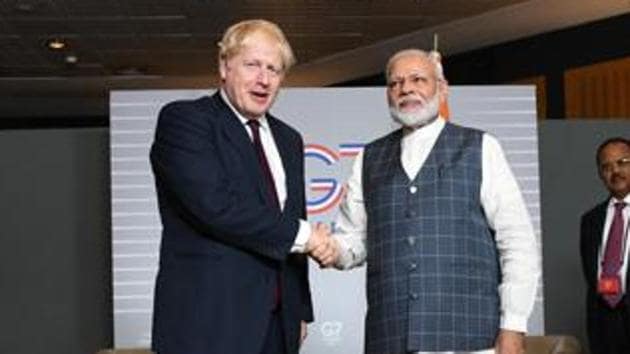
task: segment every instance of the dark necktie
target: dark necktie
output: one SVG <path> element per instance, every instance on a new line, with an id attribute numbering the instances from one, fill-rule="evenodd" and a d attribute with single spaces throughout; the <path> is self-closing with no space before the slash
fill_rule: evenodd
<path id="1" fill-rule="evenodd" d="M 260 139 L 260 123 L 258 120 L 250 119 L 247 124 L 252 132 L 253 142 L 259 164 L 265 180 L 267 195 L 270 205 L 275 208 L 280 209 L 277 193 L 273 176 Z M 273 305 L 272 309 L 275 311 L 280 308 L 281 296 L 281 283 L 280 272 L 276 276 L 276 285 L 274 288 L 273 301 Z"/>
<path id="2" fill-rule="evenodd" d="M 259 164 L 265 181 L 267 196 L 269 201 L 273 207 L 280 209 L 277 193 L 273 176 L 267 160 L 265 152 L 260 139 L 260 121 L 252 119 L 247 121 L 247 124 L 252 132 L 253 142 Z"/>
<path id="3" fill-rule="evenodd" d="M 623 294 L 621 290 L 621 278 L 619 274 L 623 258 L 623 237 L 624 225 L 622 212 L 626 205 L 624 202 L 619 202 L 614 204 L 615 211 L 612 223 L 610 227 L 603 258 L 601 276 L 616 279 L 619 285 L 619 292 L 616 294 L 606 294 L 602 295 L 610 307 L 615 307 L 620 300 Z"/>

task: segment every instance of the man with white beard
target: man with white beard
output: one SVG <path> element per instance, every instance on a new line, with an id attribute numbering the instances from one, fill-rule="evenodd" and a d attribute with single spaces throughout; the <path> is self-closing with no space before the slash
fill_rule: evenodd
<path id="1" fill-rule="evenodd" d="M 486 353 L 515 354 L 524 352 L 523 338 L 535 299 L 540 270 L 540 257 L 533 229 L 516 181 L 496 138 L 486 133 L 446 122 L 438 113 L 439 102 L 446 97 L 447 83 L 435 54 L 409 48 L 393 55 L 386 66 L 387 96 L 392 118 L 403 127 L 368 144 L 355 162 L 336 224 L 335 239 L 338 251 L 319 261 L 324 265 L 347 269 L 367 263 L 367 311 L 365 327 L 365 353 L 370 354 L 449 353 Z"/>

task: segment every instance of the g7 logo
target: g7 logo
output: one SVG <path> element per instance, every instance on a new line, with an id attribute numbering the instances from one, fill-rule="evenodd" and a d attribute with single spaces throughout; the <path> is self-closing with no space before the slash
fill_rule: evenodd
<path id="1" fill-rule="evenodd" d="M 334 337 L 339 338 L 342 330 L 343 326 L 342 322 L 338 321 L 327 321 L 323 323 L 322 322 L 320 329 L 321 332 L 324 337 L 330 339 Z"/>
<path id="2" fill-rule="evenodd" d="M 324 213 L 338 205 L 345 192 L 345 187 L 335 178 L 322 177 L 320 178 L 311 178 L 309 182 L 309 190 L 313 192 L 321 192 L 322 194 L 316 198 L 307 200 L 307 211 L 309 215 L 312 215 Z M 354 158 L 362 149 L 364 144 L 352 143 L 340 144 L 337 152 L 323 145 L 317 144 L 309 144 L 305 145 L 305 158 L 315 159 L 323 163 L 327 166 L 333 166 L 342 158 Z"/>

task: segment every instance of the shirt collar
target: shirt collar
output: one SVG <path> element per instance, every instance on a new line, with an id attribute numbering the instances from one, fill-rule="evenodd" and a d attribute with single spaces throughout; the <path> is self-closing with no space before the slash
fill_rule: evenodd
<path id="1" fill-rule="evenodd" d="M 413 129 L 409 129 L 403 128 L 403 139 L 410 139 L 414 140 L 419 139 L 427 139 L 438 135 L 444 127 L 446 123 L 445 119 L 440 116 L 428 124 L 418 128 Z"/>
<path id="2" fill-rule="evenodd" d="M 235 109 L 224 90 L 220 88 L 220 94 L 222 98 L 226 103 L 231 110 L 236 116 L 243 125 L 247 125 L 249 118 L 244 117 L 240 112 Z M 261 128 L 268 132 L 269 128 L 269 124 L 265 114 L 261 116 L 257 118 L 257 119 L 260 124 Z"/>
<path id="3" fill-rule="evenodd" d="M 608 210 L 615 210 L 615 204 L 621 202 L 622 202 L 626 203 L 626 207 L 623 210 L 624 213 L 627 213 L 630 209 L 630 194 L 627 194 L 625 198 L 621 199 L 618 199 L 614 197 L 610 197 L 610 199 L 608 202 Z"/>
<path id="4" fill-rule="evenodd" d="M 624 210 L 624 211 L 629 209 L 630 207 L 630 194 L 628 194 L 622 199 L 621 200 L 614 197 L 611 197 L 609 201 L 608 206 L 609 209 L 613 209 L 615 204 L 619 202 L 624 202 L 626 203 L 626 207 Z"/>

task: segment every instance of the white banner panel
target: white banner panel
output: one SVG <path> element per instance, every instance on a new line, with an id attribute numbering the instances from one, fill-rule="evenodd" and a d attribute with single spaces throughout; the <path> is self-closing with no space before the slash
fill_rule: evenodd
<path id="1" fill-rule="evenodd" d="M 111 93 L 110 106 L 112 197 L 112 226 L 114 333 L 115 347 L 149 347 L 153 291 L 156 272 L 161 228 L 154 186 L 148 156 L 158 112 L 165 103 L 178 99 L 195 98 L 213 92 L 198 90 L 153 90 L 149 91 L 115 91 Z M 306 146 L 306 185 L 308 201 L 309 220 L 328 222 L 334 220 L 345 180 L 349 174 L 354 157 L 364 144 L 396 128 L 388 114 L 384 88 L 288 88 L 283 90 L 272 110 L 275 115 L 302 132 Z M 450 88 L 449 104 L 453 122 L 491 132 L 499 139 L 520 185 L 540 243 L 540 212 L 538 150 L 534 88 L 526 86 L 470 86 Z M 363 323 L 365 311 L 365 279 L 364 268 L 346 272 L 319 269 L 315 263 L 311 263 L 311 281 L 316 321 L 309 328 L 309 335 L 302 352 L 308 354 L 361 354 L 363 346 Z M 534 312 L 529 321 L 530 334 L 543 334 L 543 312 L 542 291 L 540 289 Z"/>

